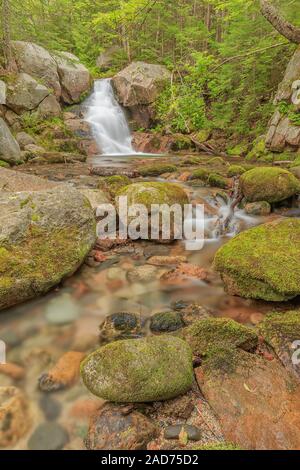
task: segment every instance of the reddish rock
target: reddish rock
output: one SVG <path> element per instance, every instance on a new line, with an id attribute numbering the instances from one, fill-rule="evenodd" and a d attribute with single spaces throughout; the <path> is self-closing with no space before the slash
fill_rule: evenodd
<path id="1" fill-rule="evenodd" d="M 295 381 L 277 360 L 270 361 L 258 355 L 251 354 L 238 349 L 234 354 L 229 352 L 225 356 L 221 353 L 210 358 L 203 368 L 196 369 L 196 377 L 202 392 L 219 419 L 226 441 L 235 443 L 244 449 L 271 450 L 295 450 L 300 448 L 300 389 Z"/>
<path id="2" fill-rule="evenodd" d="M 48 373 L 41 376 L 39 380 L 39 386 L 42 391 L 48 392 L 52 392 L 67 388 L 73 385 L 78 381 L 80 373 L 80 362 L 84 359 L 85 355 L 84 353 L 71 351 L 64 354 L 58 361 L 55 365 Z"/>
<path id="3" fill-rule="evenodd" d="M 192 264 L 186 263 L 181 263 L 177 268 L 162 275 L 161 279 L 165 285 L 182 285 L 188 283 L 193 280 L 203 281 L 207 280 L 208 276 L 208 272 L 204 269 Z"/>
<path id="4" fill-rule="evenodd" d="M 15 380 L 19 380 L 25 377 L 25 369 L 22 367 L 16 364 L 12 363 L 7 363 L 5 364 L 0 364 L 0 374 L 3 374 L 8 376 Z"/>
<path id="5" fill-rule="evenodd" d="M 139 412 L 133 411 L 131 407 L 123 407 L 112 404 L 107 404 L 96 413 L 91 419 L 88 434 L 85 442 L 88 450 L 139 450 L 146 449 L 148 444 L 157 434 L 157 430 L 154 424 L 145 416 Z"/>

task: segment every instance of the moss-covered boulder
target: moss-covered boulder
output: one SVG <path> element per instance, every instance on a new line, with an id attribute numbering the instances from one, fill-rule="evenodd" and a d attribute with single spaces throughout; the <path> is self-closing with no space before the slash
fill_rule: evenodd
<path id="1" fill-rule="evenodd" d="M 152 176 L 159 176 L 166 173 L 172 173 L 177 171 L 177 167 L 174 165 L 166 163 L 155 163 L 157 164 L 147 165 L 138 169 L 138 173 L 139 172 L 141 176 L 147 177 Z"/>
<path id="2" fill-rule="evenodd" d="M 231 165 L 228 169 L 228 174 L 227 172 L 228 177 L 232 177 L 239 176 L 246 172 L 246 169 L 245 171 L 244 167 L 237 165 Z"/>
<path id="3" fill-rule="evenodd" d="M 258 167 L 244 173 L 241 177 L 241 189 L 248 202 L 266 201 L 270 203 L 275 203 L 286 199 L 300 192 L 300 184 L 296 177 L 288 171 L 283 169 L 272 167 Z"/>
<path id="4" fill-rule="evenodd" d="M 192 349 L 194 355 L 206 357 L 217 349 L 223 347 L 230 349 L 240 348 L 246 351 L 250 351 L 256 348 L 258 343 L 258 337 L 256 332 L 252 329 L 238 323 L 230 319 L 224 318 L 208 318 L 196 322 L 181 331 L 180 335 L 184 340 L 188 342 Z"/>
<path id="5" fill-rule="evenodd" d="M 297 350 L 299 351 L 300 329 L 300 310 L 291 310 L 293 311 L 281 312 L 275 312 L 268 315 L 266 317 L 258 326 L 258 332 L 273 349 L 285 367 L 291 372 L 295 374 L 298 379 L 300 379 L 300 373 L 299 354 Z"/>
<path id="6" fill-rule="evenodd" d="M 85 386 L 95 395 L 109 401 L 122 403 L 126 402 L 133 403 L 168 400 L 188 391 L 191 387 L 193 379 L 192 353 L 188 344 L 181 339 L 170 336 L 157 336 L 142 339 L 118 341 L 105 346 L 90 355 L 82 362 L 81 373 Z"/>
<path id="7" fill-rule="evenodd" d="M 177 204 L 183 205 L 188 203 L 189 201 L 187 194 L 179 185 L 173 183 L 159 182 L 144 182 L 140 183 L 135 183 L 127 186 L 118 192 L 118 197 L 123 196 L 127 196 L 129 206 L 135 204 L 143 204 L 150 210 L 152 204 L 166 204 L 170 205 Z"/>
<path id="8" fill-rule="evenodd" d="M 188 136 L 181 134 L 176 134 L 172 136 L 172 141 L 170 147 L 171 150 L 174 151 L 190 150 L 193 146 L 193 144 L 191 140 Z"/>
<path id="9" fill-rule="evenodd" d="M 199 168 L 195 170 L 194 170 L 191 175 L 190 179 L 193 180 L 200 180 L 206 182 L 208 181 L 208 178 L 210 173 L 207 169 L 203 168 Z"/>
<path id="10" fill-rule="evenodd" d="M 248 298 L 263 299 L 269 301 L 284 301 L 300 295 L 300 219 L 284 219 L 259 226 L 243 232 L 223 246 L 216 254 L 214 264 L 216 270 L 220 272 L 228 293 Z"/>
<path id="11" fill-rule="evenodd" d="M 1 214 L 0 219 L 0 309 L 6 308 L 45 293 L 75 271 L 82 263 L 95 242 L 96 235 L 94 214 L 88 200 L 76 190 L 63 185 L 49 189 L 32 192 L 1 192 L 0 197 Z"/>
<path id="12" fill-rule="evenodd" d="M 126 186 L 128 186 L 131 184 L 131 180 L 125 175 L 111 175 L 113 176 L 101 177 L 98 184 L 98 188 L 108 193 L 111 198 L 114 198 L 119 191 Z"/>
<path id="13" fill-rule="evenodd" d="M 226 178 L 216 173 L 211 173 L 208 178 L 208 182 L 209 186 L 216 188 L 224 189 L 228 188 L 229 184 Z"/>

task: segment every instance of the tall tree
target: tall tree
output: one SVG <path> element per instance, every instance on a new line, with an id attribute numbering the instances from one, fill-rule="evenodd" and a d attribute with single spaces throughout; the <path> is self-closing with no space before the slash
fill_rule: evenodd
<path id="1" fill-rule="evenodd" d="M 2 20 L 3 42 L 3 50 L 5 65 L 6 70 L 10 71 L 13 67 L 13 59 L 11 45 L 11 39 L 10 16 L 10 0 L 2 0 Z"/>
<path id="2" fill-rule="evenodd" d="M 300 44 L 300 28 L 298 28 L 285 19 L 280 13 L 277 8 L 272 5 L 268 0 L 260 0 L 261 11 L 263 15 L 272 25 L 279 33 L 285 37 L 290 41 L 297 44 Z"/>

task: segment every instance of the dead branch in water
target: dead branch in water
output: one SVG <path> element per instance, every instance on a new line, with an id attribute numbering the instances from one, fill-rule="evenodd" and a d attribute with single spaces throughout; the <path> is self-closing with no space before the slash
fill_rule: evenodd
<path id="1" fill-rule="evenodd" d="M 226 158 L 227 156 L 228 155 L 224 152 L 221 152 L 219 151 L 214 147 L 210 144 L 206 143 L 200 143 L 194 136 L 190 136 L 191 141 L 193 142 L 197 149 L 204 153 L 206 153 L 213 156 L 222 156 Z"/>

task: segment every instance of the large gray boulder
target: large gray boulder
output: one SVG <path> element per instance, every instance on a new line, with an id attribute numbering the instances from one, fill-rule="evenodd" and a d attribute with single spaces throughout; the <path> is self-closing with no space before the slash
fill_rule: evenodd
<path id="1" fill-rule="evenodd" d="M 84 94 L 88 92 L 91 86 L 91 76 L 87 68 L 81 64 L 79 59 L 75 55 L 65 52 L 58 52 L 55 57 L 58 68 L 58 72 L 62 89 L 62 96 L 64 103 L 71 104 L 79 102 Z"/>
<path id="2" fill-rule="evenodd" d="M 21 73 L 16 76 L 15 81 L 10 83 L 7 89 L 7 94 L 6 105 L 16 113 L 20 115 L 22 113 L 36 109 L 39 105 L 49 94 L 49 89 L 45 86 L 41 84 L 29 75 L 25 73 Z"/>
<path id="3" fill-rule="evenodd" d="M 39 106 L 37 111 L 40 118 L 46 118 L 58 117 L 61 115 L 62 111 L 61 107 L 59 103 L 54 95 L 49 95 L 41 102 Z"/>
<path id="4" fill-rule="evenodd" d="M 266 138 L 266 145 L 269 150 L 276 152 L 282 152 L 286 149 L 292 149 L 297 150 L 300 146 L 300 126 L 294 124 L 286 114 L 282 114 L 278 108 L 275 112 L 270 121 Z M 293 98 L 298 95 L 298 89 L 300 85 L 300 47 L 298 47 L 288 65 L 283 79 L 278 88 L 278 90 L 274 100 L 274 104 L 279 104 L 283 102 L 290 104 L 295 112 L 300 112 L 299 105 L 295 105 Z"/>
<path id="5" fill-rule="evenodd" d="M 17 63 L 18 69 L 20 72 L 24 72 L 34 77 L 34 78 L 42 80 L 45 85 L 52 89 L 57 97 L 61 97 L 61 89 L 59 77 L 57 69 L 57 63 L 50 53 L 42 47 L 29 42 L 17 41 L 12 42 L 15 59 Z"/>
<path id="6" fill-rule="evenodd" d="M 75 189 L 65 185 L 59 185 L 40 190 L 38 183 L 35 190 L 19 192 L 0 191 L 0 309 L 4 309 L 45 293 L 58 284 L 67 277 L 73 274 L 82 263 L 94 244 L 96 235 L 94 213 L 87 199 Z M 23 174 L 23 187 L 31 184 Z M 48 187 L 48 183 L 41 179 L 40 188 Z M 11 182 L 16 178 L 16 173 L 11 171 Z M 20 189 L 22 182 L 17 180 L 16 188 Z M 7 178 L 8 169 L 3 176 Z"/>
<path id="7" fill-rule="evenodd" d="M 10 164 L 15 164 L 21 160 L 21 151 L 19 145 L 16 140 L 11 133 L 7 125 L 4 120 L 0 117 L 0 159 Z"/>
<path id="8" fill-rule="evenodd" d="M 6 85 L 4 81 L 0 80 L 0 105 L 5 105 L 6 103 Z"/>
<path id="9" fill-rule="evenodd" d="M 122 105 L 130 110 L 134 120 L 145 127 L 149 127 L 151 123 L 155 118 L 153 106 L 158 96 L 166 84 L 170 79 L 170 73 L 165 66 L 149 64 L 142 62 L 134 62 L 117 74 L 113 79 L 113 84 L 118 100 Z"/>
<path id="10" fill-rule="evenodd" d="M 274 104 L 278 104 L 282 101 L 290 101 L 292 94 L 292 85 L 295 81 L 300 79 L 300 47 L 298 47 L 288 65 L 283 79 L 279 86 L 274 100 Z"/>

